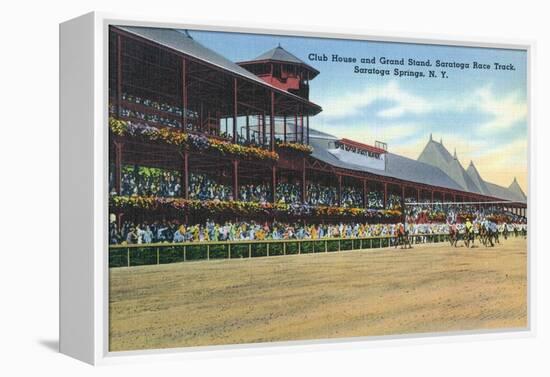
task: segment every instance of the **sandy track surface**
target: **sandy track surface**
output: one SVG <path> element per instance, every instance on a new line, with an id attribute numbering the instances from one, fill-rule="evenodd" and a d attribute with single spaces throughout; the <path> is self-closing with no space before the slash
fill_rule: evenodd
<path id="1" fill-rule="evenodd" d="M 527 326 L 527 264 L 526 239 L 512 237 L 495 248 L 452 248 L 445 244 L 418 246 L 410 250 L 390 249 L 341 252 L 222 261 L 208 261 L 125 268 L 110 269 L 110 351 L 209 345 L 415 333 L 483 329 L 519 328 Z"/>

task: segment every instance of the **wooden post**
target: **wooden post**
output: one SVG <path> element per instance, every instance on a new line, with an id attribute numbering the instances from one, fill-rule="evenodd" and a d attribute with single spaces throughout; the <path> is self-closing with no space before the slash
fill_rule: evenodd
<path id="1" fill-rule="evenodd" d="M 283 134 L 284 143 L 288 142 L 287 141 L 287 115 L 285 114 L 283 118 L 283 130 L 284 136 Z"/>
<path id="2" fill-rule="evenodd" d="M 306 116 L 307 133 L 307 139 L 306 139 L 308 146 L 310 142 L 310 137 L 309 120 L 309 115 Z"/>
<path id="3" fill-rule="evenodd" d="M 122 38 L 119 33 L 117 36 L 117 115 L 122 117 L 122 81 L 123 77 L 122 68 Z"/>
<path id="4" fill-rule="evenodd" d="M 127 251 L 127 267 L 130 267 L 130 249 L 128 246 Z"/>
<path id="5" fill-rule="evenodd" d="M 338 206 L 341 206 L 342 204 L 342 197 L 341 199 L 342 193 L 342 176 L 340 175 L 338 175 L 338 190 L 337 194 L 338 198 L 337 200 Z"/>
<path id="6" fill-rule="evenodd" d="M 210 246 L 211 245 L 207 244 L 207 260 L 210 260 Z"/>
<path id="7" fill-rule="evenodd" d="M 272 199 L 273 203 L 275 203 L 277 202 L 276 191 L 277 186 L 276 175 L 276 165 L 272 166 Z"/>
<path id="8" fill-rule="evenodd" d="M 404 214 L 405 212 L 405 186 L 403 185 L 401 185 L 401 204 L 403 211 Z"/>
<path id="9" fill-rule="evenodd" d="M 251 254 L 252 244 L 249 243 L 248 246 L 248 257 L 251 258 Z"/>
<path id="10" fill-rule="evenodd" d="M 275 95 L 274 91 L 271 91 L 271 102 L 270 123 L 270 147 L 271 151 L 275 151 Z"/>
<path id="11" fill-rule="evenodd" d="M 418 187 L 417 189 L 417 202 L 420 202 L 421 200 L 421 191 Z"/>
<path id="12" fill-rule="evenodd" d="M 270 245 L 268 242 L 266 245 L 267 253 L 267 257 L 271 256 L 270 255 Z"/>
<path id="13" fill-rule="evenodd" d="M 157 256 L 156 261 L 157 263 L 155 264 L 159 265 L 160 263 L 160 251 L 158 246 L 156 249 L 156 258 Z"/>
<path id="14" fill-rule="evenodd" d="M 186 60 L 183 56 L 182 59 L 182 112 L 182 129 L 185 130 L 187 129 L 187 100 L 188 102 L 187 95 L 187 73 Z"/>
<path id="15" fill-rule="evenodd" d="M 266 132 L 265 117 L 265 113 L 263 113 L 262 116 L 262 145 L 265 145 L 266 139 L 265 140 L 265 135 L 267 131 Z"/>
<path id="16" fill-rule="evenodd" d="M 123 144 L 121 143 L 116 142 L 114 143 L 115 149 L 115 165 L 114 169 L 115 179 L 115 189 L 118 195 L 122 195 L 121 190 L 122 167 L 122 154 Z"/>
<path id="17" fill-rule="evenodd" d="M 181 179 L 182 181 L 182 196 L 186 199 L 190 198 L 189 197 L 189 165 L 188 158 L 189 160 L 189 155 L 188 151 L 184 151 L 183 156 L 183 170 Z"/>
<path id="18" fill-rule="evenodd" d="M 383 201 L 383 208 L 386 209 L 387 205 L 387 182 L 384 182 L 384 186 Z"/>
<path id="19" fill-rule="evenodd" d="M 301 136 L 301 143 L 304 144 L 304 124 L 303 109 L 300 113 L 300 118 Z"/>
<path id="20" fill-rule="evenodd" d="M 233 90 L 234 88 L 233 103 L 233 143 L 237 143 L 238 140 L 237 135 L 237 120 L 238 112 L 237 97 L 238 93 L 237 84 L 237 78 L 235 77 L 233 81 Z"/>
<path id="21" fill-rule="evenodd" d="M 306 174 L 306 160 L 305 156 L 302 160 L 302 203 L 305 204 L 307 200 L 307 193 Z"/>
<path id="22" fill-rule="evenodd" d="M 237 160 L 233 160 L 233 200 L 237 201 L 238 199 L 239 201 L 239 196 L 238 177 L 238 167 L 239 161 Z"/>
<path id="23" fill-rule="evenodd" d="M 364 208 L 368 208 L 369 203 L 368 202 L 368 187 L 367 180 L 365 179 L 363 179 L 363 192 Z"/>
<path id="24" fill-rule="evenodd" d="M 249 119 L 249 115 L 247 112 L 246 119 L 246 139 L 249 144 L 250 141 L 250 128 Z"/>
<path id="25" fill-rule="evenodd" d="M 298 142 L 298 108 L 296 108 L 296 113 L 294 113 L 294 141 L 297 142 Z"/>

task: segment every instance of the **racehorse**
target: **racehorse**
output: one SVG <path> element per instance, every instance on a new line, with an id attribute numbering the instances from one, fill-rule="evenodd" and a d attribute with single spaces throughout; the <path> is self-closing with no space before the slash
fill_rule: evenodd
<path id="1" fill-rule="evenodd" d="M 472 245 L 473 248 L 474 244 L 474 239 L 475 235 L 474 232 L 473 227 L 467 228 L 468 227 L 464 227 L 464 238 L 463 238 L 466 249 L 470 247 L 470 241 Z"/>
<path id="2" fill-rule="evenodd" d="M 453 246 L 457 247 L 458 241 L 458 232 L 456 227 L 454 224 L 449 227 L 449 239 L 451 247 Z"/>
<path id="3" fill-rule="evenodd" d="M 481 223 L 480 234 L 480 241 L 484 246 L 488 247 L 489 245 L 492 247 L 494 246 L 493 239 L 494 236 L 492 231 L 488 225 L 488 223 L 483 223 L 482 225 Z"/>
<path id="4" fill-rule="evenodd" d="M 405 227 L 404 225 L 400 224 L 397 228 L 397 235 L 396 240 L 395 247 L 396 249 L 400 245 L 402 250 L 403 249 L 403 245 L 406 249 L 407 248 L 407 244 L 411 249 L 412 247 L 411 242 L 409 236 L 409 232 Z"/>

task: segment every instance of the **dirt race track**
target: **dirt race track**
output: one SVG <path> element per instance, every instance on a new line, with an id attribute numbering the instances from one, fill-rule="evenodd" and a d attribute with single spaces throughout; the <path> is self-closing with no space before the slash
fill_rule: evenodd
<path id="1" fill-rule="evenodd" d="M 493 248 L 452 248 L 445 244 L 416 246 L 411 250 L 385 249 L 271 257 L 224 261 L 206 261 L 124 268 L 110 269 L 110 351 L 310 339 L 483 329 L 522 328 L 527 326 L 527 264 L 526 239 L 512 238 Z"/>

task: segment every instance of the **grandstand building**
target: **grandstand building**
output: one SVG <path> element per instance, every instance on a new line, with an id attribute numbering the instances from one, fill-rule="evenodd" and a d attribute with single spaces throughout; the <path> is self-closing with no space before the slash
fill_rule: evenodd
<path id="1" fill-rule="evenodd" d="M 272 203 L 355 207 L 374 209 L 403 208 L 403 202 L 509 202 L 503 206 L 514 214 L 525 216 L 527 198 L 515 179 L 508 188 L 484 181 L 472 161 L 466 170 L 454 155 L 431 137 L 417 160 L 391 153 L 383 143 L 373 146 L 327 134 L 310 128 L 310 119 L 321 112 L 323 108 L 309 100 L 309 84 L 320 72 L 279 46 L 251 60 L 235 63 L 200 44 L 186 32 L 170 29 L 119 26 L 109 28 L 109 108 L 111 131 L 109 145 L 109 190 L 112 196 L 166 196 L 190 200 L 253 201 L 259 194 Z M 155 173 L 142 173 L 139 179 L 126 177 L 140 167 L 155 169 Z M 144 189 L 135 189 L 136 180 L 149 180 Z M 170 180 L 170 188 L 160 193 L 159 186 Z M 336 215 L 326 214 L 328 220 Z M 151 178 L 156 173 L 160 178 Z"/>

